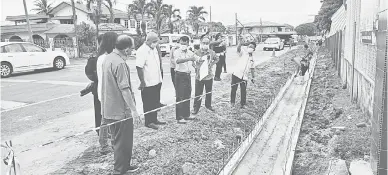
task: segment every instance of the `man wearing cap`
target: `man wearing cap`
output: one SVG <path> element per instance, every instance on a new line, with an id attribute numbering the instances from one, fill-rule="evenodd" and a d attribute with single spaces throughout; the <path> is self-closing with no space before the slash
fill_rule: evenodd
<path id="1" fill-rule="evenodd" d="M 156 33 L 150 32 L 147 36 L 144 44 L 137 50 L 136 57 L 136 66 L 140 82 L 139 90 L 141 90 L 141 94 L 143 103 L 143 109 L 144 113 L 146 113 L 160 107 L 160 91 L 162 84 L 162 75 L 160 63 L 159 54 L 156 48 L 158 44 L 159 39 Z M 156 125 L 163 125 L 167 122 L 162 122 L 157 119 L 157 111 L 145 114 L 145 126 L 157 130 L 159 127 Z"/>
<path id="2" fill-rule="evenodd" d="M 140 169 L 136 166 L 131 165 L 131 161 L 133 142 L 133 131 L 134 127 L 133 122 L 133 117 L 137 118 L 139 115 L 137 111 L 134 93 L 133 94 L 130 78 L 130 70 L 126 63 L 127 56 L 130 54 L 134 45 L 133 39 L 126 35 L 122 35 L 117 38 L 114 50 L 110 54 L 106 55 L 102 65 L 101 101 L 101 113 L 103 117 L 103 123 L 107 124 L 117 122 L 109 127 L 113 141 L 114 153 L 114 175 L 121 175 L 130 172 L 134 172 Z M 124 119 L 128 120 L 120 121 Z"/>

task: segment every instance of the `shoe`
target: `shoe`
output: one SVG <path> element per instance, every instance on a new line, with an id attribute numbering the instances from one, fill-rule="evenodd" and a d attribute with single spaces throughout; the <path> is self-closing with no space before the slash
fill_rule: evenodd
<path id="1" fill-rule="evenodd" d="M 167 123 L 168 122 L 164 122 L 158 121 L 154 123 L 157 125 L 166 125 Z"/>
<path id="2" fill-rule="evenodd" d="M 188 120 L 194 120 L 196 118 L 192 116 L 188 117 L 183 119 L 187 121 Z"/>
<path id="3" fill-rule="evenodd" d="M 215 109 L 211 107 L 206 107 L 207 109 L 213 112 L 215 112 Z"/>
<path id="4" fill-rule="evenodd" d="M 215 79 L 214 77 L 214 81 L 221 81 L 221 78 L 216 77 Z"/>
<path id="5" fill-rule="evenodd" d="M 194 115 L 198 114 L 199 110 L 200 109 L 196 109 L 192 111 L 193 116 Z"/>
<path id="6" fill-rule="evenodd" d="M 127 172 L 132 173 L 133 173 L 139 170 L 139 167 L 134 165 L 131 166 L 131 164 L 128 168 Z"/>
<path id="7" fill-rule="evenodd" d="M 158 130 L 159 128 L 156 124 L 152 123 L 145 126 L 152 129 Z"/>
<path id="8" fill-rule="evenodd" d="M 177 120 L 177 123 L 182 124 L 186 124 L 188 122 L 184 119 L 179 119 L 181 120 Z"/>

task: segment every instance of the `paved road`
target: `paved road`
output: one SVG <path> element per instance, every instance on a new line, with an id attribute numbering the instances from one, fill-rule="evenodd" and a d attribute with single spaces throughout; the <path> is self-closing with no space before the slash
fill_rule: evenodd
<path id="1" fill-rule="evenodd" d="M 23 150 L 49 141 L 94 127 L 94 116 L 92 94 L 81 97 L 79 95 L 79 91 L 85 87 L 89 82 L 84 73 L 84 66 L 87 60 L 74 60 L 71 65 L 60 71 L 46 70 L 17 74 L 9 78 L 1 80 L 1 141 L 12 139 L 14 142 L 14 146 L 17 151 Z M 164 77 L 162 89 L 161 101 L 168 104 L 173 103 L 175 99 L 170 74 L 169 61 L 167 56 L 163 60 Z M 25 170 L 30 173 L 37 172 L 34 162 L 37 161 L 42 162 L 42 160 L 50 162 L 47 158 L 48 152 L 40 152 L 41 158 L 36 157 L 32 163 L 31 153 L 26 153 L 23 155 L 18 155 L 22 162 Z M 231 71 L 234 64 L 238 58 L 234 47 L 230 47 L 227 52 L 227 70 Z M 255 57 L 258 64 L 271 58 L 272 51 L 262 51 L 262 47 L 258 46 Z M 134 87 L 138 87 L 139 83 L 135 67 L 135 61 L 131 60 L 127 62 L 130 66 L 132 83 Z M 71 160 L 85 149 L 87 145 L 80 146 L 78 142 L 74 141 L 74 150 L 73 155 L 66 155 L 63 159 Z M 140 91 L 136 90 L 135 93 L 138 109 L 142 112 L 142 107 L 140 95 Z M 50 147 L 50 153 L 56 154 L 64 151 L 57 148 Z M 286 52 L 284 51 L 278 51 L 276 55 Z M 58 163 L 58 168 L 62 165 Z"/>

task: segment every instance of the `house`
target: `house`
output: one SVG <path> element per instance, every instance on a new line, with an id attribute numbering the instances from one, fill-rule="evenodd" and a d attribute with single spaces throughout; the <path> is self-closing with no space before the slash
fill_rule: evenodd
<path id="1" fill-rule="evenodd" d="M 29 20 L 33 36 L 34 43 L 44 46 L 60 47 L 60 43 L 69 43 L 73 47 L 73 41 L 75 41 L 72 6 L 70 2 L 63 1 L 50 10 L 48 15 L 38 14 L 33 14 L 29 15 Z M 136 29 L 140 24 L 141 22 L 134 19 L 129 19 L 127 14 L 128 13 L 120 10 L 114 9 L 114 24 L 107 24 L 110 17 L 109 9 L 102 5 L 102 16 L 99 27 L 102 34 L 107 31 L 114 31 L 118 33 L 123 33 L 136 34 Z M 21 15 L 17 16 L 7 16 L 6 20 L 15 23 L 13 25 L 0 26 L 1 34 L 1 41 L 12 41 L 29 40 L 28 28 L 27 27 L 25 15 Z M 76 16 L 78 24 L 85 23 L 95 27 L 93 16 L 93 10 L 88 10 L 85 4 L 78 2 L 75 5 Z M 152 19 L 148 16 L 141 17 L 139 14 L 136 19 L 143 19 L 147 23 Z M 70 42 L 62 42 L 63 39 Z M 48 42 L 52 44 L 45 44 Z"/>

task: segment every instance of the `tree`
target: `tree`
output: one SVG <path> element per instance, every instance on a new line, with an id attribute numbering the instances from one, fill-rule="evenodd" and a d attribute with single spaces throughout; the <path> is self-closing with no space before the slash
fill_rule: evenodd
<path id="1" fill-rule="evenodd" d="M 211 30 L 211 31 L 224 33 L 226 31 L 226 27 L 220 22 L 208 22 L 209 27 Z"/>
<path id="2" fill-rule="evenodd" d="M 190 24 L 191 24 L 194 29 L 196 33 L 196 36 L 198 36 L 199 26 L 200 28 L 200 23 L 205 21 L 205 18 L 203 16 L 204 14 L 208 14 L 204 9 L 204 7 L 202 6 L 199 7 L 195 6 L 191 6 L 189 10 L 187 11 L 189 14 L 188 20 Z"/>
<path id="3" fill-rule="evenodd" d="M 330 31 L 331 23 L 331 18 L 334 13 L 340 8 L 343 2 L 343 0 L 326 0 L 322 2 L 322 5 L 319 11 L 317 17 L 316 15 L 314 23 L 315 22 L 317 26 L 317 28 L 321 31 Z"/>
<path id="4" fill-rule="evenodd" d="M 87 0 L 87 5 L 86 5 L 88 10 L 91 10 L 91 3 L 92 5 L 95 1 L 97 4 L 97 6 L 95 10 L 94 8 L 93 15 L 93 19 L 94 23 L 96 26 L 96 36 L 99 36 L 99 27 L 101 15 L 101 13 L 102 9 L 101 11 L 102 0 Z"/>
<path id="5" fill-rule="evenodd" d="M 137 26 L 137 31 L 140 36 L 142 34 L 145 35 L 146 25 L 146 24 L 144 21 L 144 19 L 145 15 L 149 15 L 150 10 L 149 10 L 152 5 L 151 3 L 147 3 L 146 0 L 134 0 L 132 4 L 129 4 L 127 9 L 129 18 L 132 17 L 137 21 L 139 20 L 137 16 L 138 15 L 140 15 L 141 20 L 140 18 L 141 23 L 140 26 Z M 141 28 L 141 32 L 140 30 Z"/>
<path id="6" fill-rule="evenodd" d="M 176 23 L 180 20 L 182 19 L 181 16 L 176 14 L 176 12 L 179 12 L 180 14 L 180 10 L 179 9 L 175 9 L 174 10 L 173 5 L 166 5 L 164 8 L 164 12 L 166 16 L 167 16 L 169 20 L 168 19 L 168 24 L 170 31 L 170 33 L 173 33 L 174 32 L 174 28 L 176 28 Z M 173 20 L 174 19 L 176 20 Z"/>
<path id="7" fill-rule="evenodd" d="M 116 0 L 104 0 L 104 3 L 103 3 L 105 7 L 109 10 L 110 14 L 109 24 L 110 23 L 114 23 L 114 12 L 113 5 L 116 4 Z"/>
<path id="8" fill-rule="evenodd" d="M 96 42 L 95 44 L 96 38 L 96 32 L 94 28 L 84 22 L 83 22 L 79 25 L 77 25 L 76 29 L 77 29 L 76 33 L 78 41 L 78 43 L 80 46 L 80 54 L 89 53 L 95 52 L 96 46 L 95 48 Z"/>
<path id="9" fill-rule="evenodd" d="M 300 35 L 314 36 L 317 30 L 316 25 L 313 23 L 304 23 L 306 24 L 302 24 L 296 27 L 295 30 L 299 36 Z"/>
<path id="10" fill-rule="evenodd" d="M 48 0 L 35 0 L 34 3 L 35 8 L 31 10 L 38 12 L 36 13 L 42 14 L 49 15 L 49 12 L 52 8 L 52 3 L 49 3 Z"/>
<path id="11" fill-rule="evenodd" d="M 160 35 L 161 29 L 163 21 L 166 19 L 165 12 L 165 8 L 169 5 L 163 4 L 163 0 L 152 0 L 150 3 L 149 9 L 147 9 L 149 14 L 152 16 L 154 21 L 156 25 L 156 30 L 159 37 Z"/>

